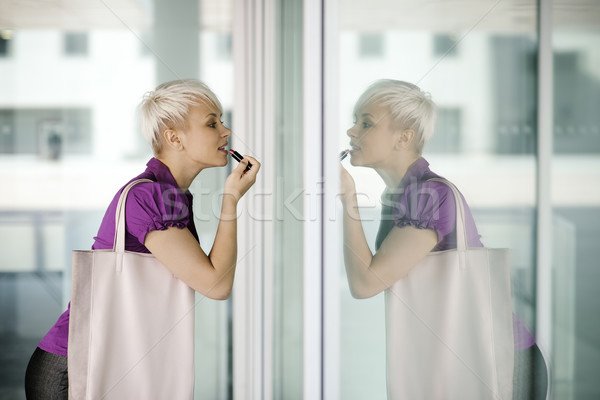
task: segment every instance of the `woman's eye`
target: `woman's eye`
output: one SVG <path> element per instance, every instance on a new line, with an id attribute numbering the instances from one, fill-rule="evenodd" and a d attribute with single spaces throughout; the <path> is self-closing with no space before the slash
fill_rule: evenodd
<path id="1" fill-rule="evenodd" d="M 368 122 L 363 122 L 362 127 L 366 129 L 371 127 L 372 125 Z"/>
<path id="2" fill-rule="evenodd" d="M 216 127 L 216 122 L 214 122 L 208 125 L 209 127 L 214 128 Z"/>

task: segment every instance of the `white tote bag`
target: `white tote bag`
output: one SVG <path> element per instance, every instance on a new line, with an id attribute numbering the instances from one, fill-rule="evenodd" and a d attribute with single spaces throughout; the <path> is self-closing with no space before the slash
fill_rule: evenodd
<path id="1" fill-rule="evenodd" d="M 194 291 L 176 277 L 152 255 L 125 251 L 125 200 L 131 187 L 137 183 L 152 181 L 143 179 L 131 183 L 123 189 L 115 214 L 116 229 L 114 247 L 110 250 L 73 251 L 71 304 L 70 311 L 68 350 L 69 400 L 93 399 L 187 399 L 193 399 L 194 371 L 193 365 L 194 345 Z"/>
<path id="2" fill-rule="evenodd" d="M 468 248 L 465 224 L 465 213 L 462 198 L 456 188 L 450 182 L 440 179 L 430 179 L 444 183 L 452 189 L 457 207 L 457 249 L 430 253 L 403 278 L 386 290 L 385 298 L 386 302 L 387 380 L 389 400 L 425 400 L 454 399 L 459 400 L 512 399 L 514 359 L 514 347 L 508 249 Z"/>

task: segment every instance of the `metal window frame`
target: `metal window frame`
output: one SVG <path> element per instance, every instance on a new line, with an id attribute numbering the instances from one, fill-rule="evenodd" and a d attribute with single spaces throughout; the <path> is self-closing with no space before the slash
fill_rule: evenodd
<path id="1" fill-rule="evenodd" d="M 536 263 L 536 341 L 549 362 L 552 358 L 552 312 L 553 308 L 552 277 L 552 239 L 553 233 L 551 187 L 552 177 L 553 139 L 553 58 L 552 35 L 553 26 L 552 11 L 552 0 L 538 0 L 538 115 L 537 178 L 537 218 Z"/>
<path id="2" fill-rule="evenodd" d="M 303 143 L 303 155 L 304 189 L 308 191 L 304 197 L 304 215 L 303 250 L 304 256 L 303 286 L 303 399 L 323 399 L 323 241 L 324 237 L 323 224 L 323 149 L 323 69 L 323 0 L 305 0 L 303 6 L 303 127 L 304 134 Z M 317 186 L 321 186 L 321 193 L 318 192 Z M 308 210 L 315 210 L 314 215 Z"/>
<path id="3" fill-rule="evenodd" d="M 267 167 L 261 170 L 260 177 L 240 205 L 241 214 L 238 219 L 238 264 L 234 286 L 232 307 L 233 329 L 233 399 L 272 399 L 273 317 L 273 258 L 271 248 L 273 241 L 273 221 L 264 217 L 266 209 L 273 209 L 273 196 L 264 195 L 273 193 L 274 179 Z M 236 66 L 234 74 L 234 108 L 233 125 L 235 129 L 231 142 L 257 156 L 264 166 L 274 165 L 275 155 L 274 143 L 275 131 L 274 121 L 275 109 L 275 10 L 276 0 L 236 0 L 233 4 L 233 59 Z"/>

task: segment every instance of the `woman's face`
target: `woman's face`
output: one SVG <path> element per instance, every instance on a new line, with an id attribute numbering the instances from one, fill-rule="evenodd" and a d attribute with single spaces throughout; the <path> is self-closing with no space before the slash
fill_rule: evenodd
<path id="1" fill-rule="evenodd" d="M 358 110 L 354 116 L 354 125 L 346 132 L 350 139 L 351 151 L 351 164 L 355 166 L 362 166 L 374 168 L 384 168 L 390 165 L 393 160 L 397 155 L 394 151 L 394 132 L 391 126 L 391 120 L 390 115 L 386 106 L 375 104 L 370 104 L 363 108 Z"/>
<path id="2" fill-rule="evenodd" d="M 225 166 L 228 161 L 228 138 L 231 134 L 230 130 L 224 126 L 221 120 L 222 115 L 220 111 L 215 107 L 203 104 L 199 104 L 191 107 L 184 128 L 180 130 L 183 134 L 180 137 L 185 150 L 188 157 L 198 164 L 204 167 Z"/>

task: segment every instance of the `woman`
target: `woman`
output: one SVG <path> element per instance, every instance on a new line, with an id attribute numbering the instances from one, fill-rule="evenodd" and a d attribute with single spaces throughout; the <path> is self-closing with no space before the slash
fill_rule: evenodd
<path id="1" fill-rule="evenodd" d="M 142 132 L 154 151 L 154 156 L 147 164 L 147 170 L 132 180 L 147 178 L 154 182 L 136 184 L 128 194 L 126 206 L 126 250 L 152 254 L 176 276 L 196 291 L 210 298 L 219 300 L 228 298 L 232 288 L 237 257 L 237 205 L 239 200 L 255 182 L 261 164 L 253 158 L 246 156 L 225 180 L 220 219 L 212 248 L 207 255 L 199 244 L 192 213 L 192 197 L 188 189 L 195 177 L 206 168 L 226 166 L 228 159 L 227 145 L 231 132 L 221 121 L 222 107 L 216 95 L 204 84 L 196 80 L 180 80 L 162 84 L 145 96 L 141 104 Z M 28 365 L 25 382 L 27 399 L 67 399 L 68 388 L 67 369 L 67 354 L 69 310 L 67 310 L 38 345 Z M 115 212 L 121 189 L 109 205 L 94 242 L 92 249 L 112 249 L 115 231 Z M 253 166 L 246 171 L 249 160 Z"/>
<path id="2" fill-rule="evenodd" d="M 350 290 L 355 298 L 368 298 L 380 293 L 408 274 L 429 252 L 456 249 L 456 209 L 454 197 L 450 188 L 442 182 L 427 182 L 431 178 L 441 178 L 429 169 L 429 163 L 421 156 L 424 146 L 433 133 L 435 118 L 435 106 L 430 97 L 413 84 L 392 80 L 379 80 L 373 84 L 362 94 L 354 108 L 354 125 L 347 133 L 350 139 L 352 165 L 373 168 L 383 180 L 386 186 L 382 199 L 382 219 L 376 241 L 376 251 L 373 255 L 366 240 L 359 214 L 354 180 L 345 168 L 341 167 L 341 197 L 344 210 L 344 258 Z M 523 360 L 535 353 L 538 364 L 543 365 L 543 360 L 532 337 L 516 319 L 515 328 L 515 398 L 544 398 L 546 385 L 545 366 L 536 378 L 536 385 L 544 389 L 537 397 L 531 396 L 533 361 L 523 365 Z M 463 197 L 468 247 L 483 247 L 471 213 Z M 424 193 L 436 193 L 436 196 L 423 196 Z"/>

